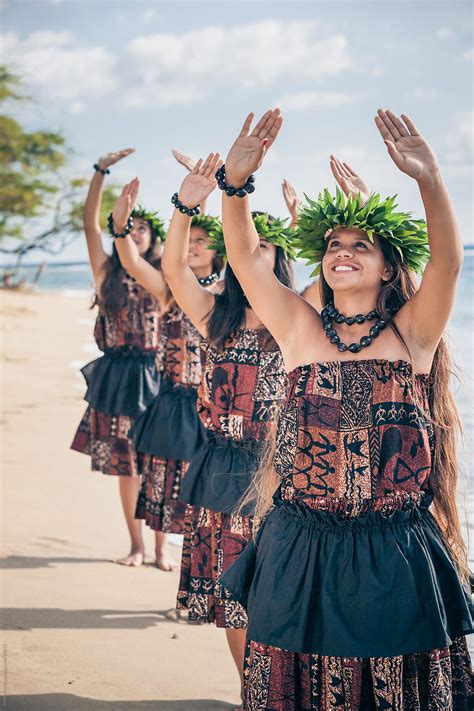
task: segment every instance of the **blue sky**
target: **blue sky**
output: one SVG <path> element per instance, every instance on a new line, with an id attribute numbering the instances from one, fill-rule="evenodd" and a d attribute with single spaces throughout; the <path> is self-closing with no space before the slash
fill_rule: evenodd
<path id="1" fill-rule="evenodd" d="M 30 127 L 63 131 L 75 150 L 71 173 L 88 177 L 92 163 L 105 152 L 128 146 L 137 147 L 137 153 L 113 169 L 113 181 L 123 182 L 137 175 L 142 179 L 141 201 L 167 219 L 171 213 L 170 196 L 177 189 L 184 174 L 169 155 L 173 146 L 197 156 L 216 149 L 225 155 L 246 113 L 280 105 L 286 123 L 258 176 L 253 207 L 285 215 L 280 183 L 286 176 L 300 193 L 316 194 L 324 185 L 333 185 L 327 159 L 331 151 L 354 166 L 366 179 L 371 188 L 384 194 L 398 193 L 402 208 L 421 214 L 421 204 L 415 183 L 399 172 L 391 162 L 372 119 L 379 105 L 409 114 L 437 152 L 460 221 L 464 242 L 473 242 L 472 194 L 473 190 L 473 16 L 470 2 L 254 2 L 172 2 L 97 0 L 93 2 L 4 0 L 1 5 L 1 58 L 25 77 L 25 88 L 36 101 L 17 115 Z M 83 259 L 87 255 L 81 238 L 60 259 Z M 219 195 L 215 193 L 210 200 L 210 211 L 219 212 Z"/>

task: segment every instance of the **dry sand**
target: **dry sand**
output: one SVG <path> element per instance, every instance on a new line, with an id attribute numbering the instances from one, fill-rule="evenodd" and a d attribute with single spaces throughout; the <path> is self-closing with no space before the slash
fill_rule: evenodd
<path id="1" fill-rule="evenodd" d="M 5 708 L 45 711 L 126 709 L 132 711 L 161 711 L 230 709 L 239 701 L 239 681 L 222 631 L 212 626 L 195 626 L 177 618 L 174 605 L 179 573 L 165 573 L 148 564 L 138 569 L 124 568 L 109 561 L 128 552 L 128 538 L 121 512 L 117 480 L 90 471 L 88 457 L 68 449 L 84 407 L 82 382 L 77 373 L 78 365 L 94 358 L 91 336 L 93 319 L 87 298 L 52 294 L 2 293 L 2 382 L 3 560 L 3 620 Z M 148 561 L 152 561 L 153 535 L 147 528 Z M 180 548 L 173 547 L 174 556 L 179 560 Z"/>

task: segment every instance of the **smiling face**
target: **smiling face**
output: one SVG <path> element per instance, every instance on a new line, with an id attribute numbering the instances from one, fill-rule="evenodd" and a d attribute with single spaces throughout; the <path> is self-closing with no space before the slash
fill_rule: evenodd
<path id="1" fill-rule="evenodd" d="M 385 260 L 380 245 L 379 238 L 374 235 L 374 242 L 370 241 L 366 233 L 362 230 L 349 228 L 341 228 L 333 231 L 328 240 L 326 251 L 322 260 L 322 267 L 324 278 L 334 292 L 358 289 L 379 289 L 381 281 L 388 281 L 392 273 L 391 267 Z"/>
<path id="2" fill-rule="evenodd" d="M 141 256 L 143 256 L 147 252 L 151 245 L 152 237 L 152 232 L 148 222 L 140 218 L 133 218 L 133 227 L 130 234 L 132 239 L 136 245 Z"/>
<path id="3" fill-rule="evenodd" d="M 213 260 L 215 256 L 215 251 L 207 249 L 209 241 L 208 233 L 203 229 L 199 227 L 192 227 L 190 231 L 190 236 L 188 252 L 188 264 L 190 268 L 194 270 L 197 269 L 206 271 L 206 274 L 210 274 L 212 271 Z"/>

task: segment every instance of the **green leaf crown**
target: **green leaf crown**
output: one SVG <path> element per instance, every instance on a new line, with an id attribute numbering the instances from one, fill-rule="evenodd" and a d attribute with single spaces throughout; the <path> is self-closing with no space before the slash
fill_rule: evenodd
<path id="1" fill-rule="evenodd" d="M 149 212 L 139 204 L 133 210 L 130 217 L 141 219 L 149 223 L 151 228 L 159 241 L 164 242 L 166 237 L 166 232 L 164 223 L 158 216 L 158 212 Z"/>
<path id="2" fill-rule="evenodd" d="M 257 233 L 269 242 L 282 249 L 289 258 L 293 260 L 297 257 L 294 244 L 295 230 L 289 227 L 286 227 L 287 219 L 273 218 L 267 213 L 253 212 L 252 217 Z M 219 232 L 210 233 L 210 238 L 208 248 L 216 251 L 219 256 L 226 258 L 226 252 L 222 226 Z"/>
<path id="3" fill-rule="evenodd" d="M 296 240 L 297 256 L 306 260 L 307 265 L 316 264 L 311 276 L 320 274 L 321 263 L 325 248 L 325 241 L 335 229 L 344 227 L 364 230 L 373 243 L 374 233 L 380 238 L 386 239 L 398 252 L 402 260 L 415 272 L 422 273 L 430 255 L 426 221 L 411 219 L 412 213 L 396 212 L 396 195 L 381 201 L 380 194 L 371 194 L 365 205 L 361 205 L 360 195 L 346 197 L 340 189 L 336 186 L 336 197 L 332 196 L 327 189 L 320 193 L 316 202 L 305 195 L 306 203 L 300 210 L 296 231 Z"/>

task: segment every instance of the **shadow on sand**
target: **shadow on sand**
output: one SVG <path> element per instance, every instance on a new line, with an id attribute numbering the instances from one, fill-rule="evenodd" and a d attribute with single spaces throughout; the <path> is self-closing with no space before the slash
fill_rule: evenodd
<path id="1" fill-rule="evenodd" d="M 165 610 L 122 610 L 98 609 L 66 610 L 58 608 L 4 608 L 2 611 L 0 629 L 7 630 L 60 629 L 135 629 L 140 630 L 156 626 L 161 623 L 168 622 L 188 624 L 187 615 L 172 608 Z"/>

